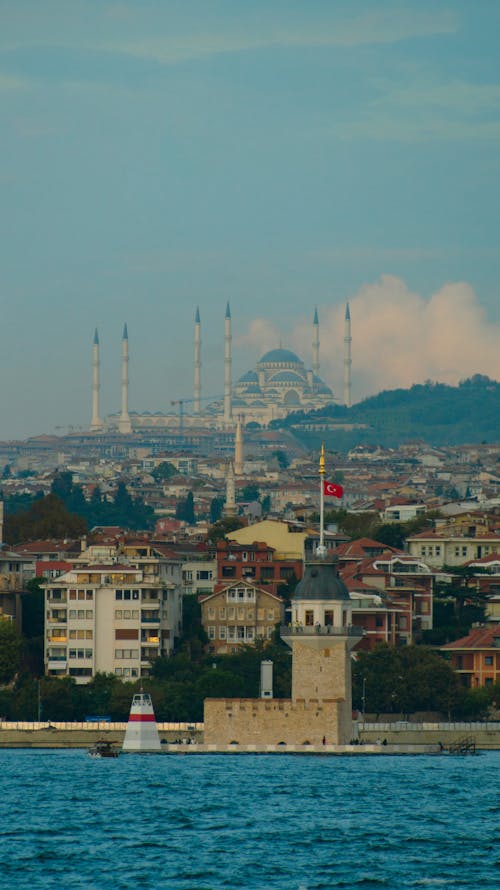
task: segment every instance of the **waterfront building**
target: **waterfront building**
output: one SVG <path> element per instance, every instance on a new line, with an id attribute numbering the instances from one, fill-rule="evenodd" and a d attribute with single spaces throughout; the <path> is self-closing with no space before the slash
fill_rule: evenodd
<path id="1" fill-rule="evenodd" d="M 241 579 L 231 584 L 219 585 L 212 595 L 200 597 L 202 625 L 208 636 L 208 652 L 216 654 L 226 654 L 236 652 L 239 646 L 253 644 L 258 640 L 267 640 L 271 638 L 277 626 L 284 620 L 284 601 L 277 595 L 246 580 Z"/>
<path id="2" fill-rule="evenodd" d="M 103 545 L 88 548 L 66 573 L 43 584 L 45 595 L 45 669 L 48 676 L 70 676 L 80 683 L 88 682 L 97 672 L 111 673 L 126 680 L 149 676 L 153 659 L 173 653 L 175 639 L 180 636 L 182 619 L 182 599 L 180 589 L 181 561 L 158 558 L 147 541 L 107 547 Z"/>
<path id="3" fill-rule="evenodd" d="M 458 673 L 461 682 L 464 686 L 472 688 L 492 686 L 500 682 L 500 623 L 477 627 L 473 627 L 467 636 L 444 645 L 440 647 L 441 651 L 450 657 L 453 669 Z"/>

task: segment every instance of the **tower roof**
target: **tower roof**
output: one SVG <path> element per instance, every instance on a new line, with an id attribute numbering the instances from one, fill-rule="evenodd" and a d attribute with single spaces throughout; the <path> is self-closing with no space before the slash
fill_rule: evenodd
<path id="1" fill-rule="evenodd" d="M 124 340 L 128 340 L 128 334 L 127 323 L 124 324 L 122 339 Z"/>
<path id="2" fill-rule="evenodd" d="M 318 325 L 319 323 L 317 307 L 315 307 L 314 318 L 313 323 L 314 325 Z"/>
<path id="3" fill-rule="evenodd" d="M 292 601 L 300 601 L 304 600 L 317 601 L 331 600 L 340 601 L 350 600 L 348 589 L 337 573 L 337 561 L 327 560 L 317 558 L 306 561 L 304 576 L 302 580 L 298 583 L 292 596 Z"/>
<path id="4" fill-rule="evenodd" d="M 196 310 L 195 318 L 195 322 L 196 324 L 200 324 L 200 314 L 199 307 L 197 307 Z"/>
<path id="5" fill-rule="evenodd" d="M 94 345 L 99 345 L 99 340 L 98 331 L 97 327 L 96 327 L 93 341 Z"/>
<path id="6" fill-rule="evenodd" d="M 350 320 L 350 311 L 349 302 L 346 303 L 345 318 L 346 320 Z"/>
<path id="7" fill-rule="evenodd" d="M 230 319 L 231 317 L 230 306 L 228 301 L 226 305 L 225 317 L 226 319 Z"/>

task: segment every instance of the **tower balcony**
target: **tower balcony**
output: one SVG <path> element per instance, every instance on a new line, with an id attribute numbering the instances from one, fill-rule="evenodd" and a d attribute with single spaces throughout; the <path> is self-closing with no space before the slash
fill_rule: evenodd
<path id="1" fill-rule="evenodd" d="M 280 637 L 287 642 L 289 638 L 299 639 L 303 638 L 332 637 L 346 637 L 360 639 L 364 634 L 363 628 L 351 625 L 344 626 L 321 625 L 317 624 L 312 626 L 296 625 L 280 626 Z"/>

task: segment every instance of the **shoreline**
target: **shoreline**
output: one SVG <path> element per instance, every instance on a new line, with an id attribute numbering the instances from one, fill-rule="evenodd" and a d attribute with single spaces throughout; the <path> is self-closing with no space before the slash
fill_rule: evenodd
<path id="1" fill-rule="evenodd" d="M 355 744 L 338 746 L 330 745 L 277 745 L 235 744 L 227 746 L 204 745 L 204 727 L 202 723 L 157 723 L 158 730 L 165 754 L 245 753 L 287 753 L 344 754 L 437 753 L 466 738 L 472 739 L 477 750 L 500 750 L 500 723 L 455 723 L 443 724 L 429 723 L 415 724 L 401 723 L 353 723 L 353 738 L 357 739 Z M 4 721 L 0 723 L 0 749 L 86 749 L 102 738 L 122 745 L 127 723 L 64 723 Z"/>

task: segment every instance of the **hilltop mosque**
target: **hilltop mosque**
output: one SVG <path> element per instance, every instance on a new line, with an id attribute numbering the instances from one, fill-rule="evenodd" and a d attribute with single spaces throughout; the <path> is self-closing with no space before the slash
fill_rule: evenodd
<path id="1" fill-rule="evenodd" d="M 186 427 L 231 428 L 238 420 L 246 424 L 253 422 L 266 427 L 271 420 L 284 418 L 293 411 L 319 409 L 338 401 L 330 388 L 320 377 L 320 346 L 318 313 L 315 309 L 313 322 L 312 367 L 308 370 L 303 360 L 292 351 L 281 346 L 265 353 L 253 369 L 247 371 L 233 384 L 232 380 L 231 327 L 231 311 L 227 303 L 224 322 L 224 396 L 219 402 L 202 398 L 201 375 L 201 322 L 199 309 L 196 310 L 194 326 L 194 397 L 176 401 Z M 126 434 L 139 430 L 177 427 L 180 416 L 175 412 L 136 413 L 128 410 L 128 332 L 125 324 L 122 338 L 121 359 L 121 412 L 101 420 L 99 404 L 100 376 L 99 337 L 96 329 L 93 345 L 92 418 L 90 428 L 94 432 L 114 430 Z M 344 404 L 351 406 L 351 324 L 349 306 L 347 303 L 344 330 Z M 192 404 L 192 412 L 184 416 L 184 407 Z M 207 402 L 202 411 L 201 402 Z"/>

